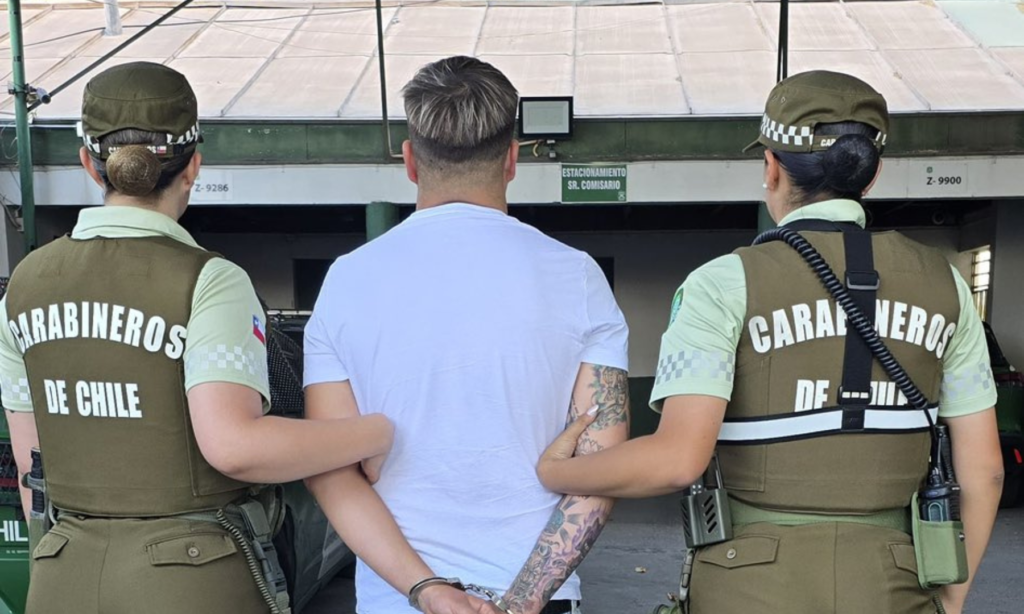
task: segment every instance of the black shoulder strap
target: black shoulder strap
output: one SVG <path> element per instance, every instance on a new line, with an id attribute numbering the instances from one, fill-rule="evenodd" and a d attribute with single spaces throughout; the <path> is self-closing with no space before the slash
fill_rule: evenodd
<path id="1" fill-rule="evenodd" d="M 764 233 L 756 239 L 754 245 L 775 241 L 783 241 L 799 253 L 819 278 L 825 287 L 847 314 L 848 324 L 864 341 L 870 352 L 879 362 L 889 377 L 903 393 L 912 407 L 925 412 L 934 439 L 935 425 L 932 415 L 935 405 L 927 399 L 882 341 L 874 327 L 872 319 L 862 312 L 848 285 L 865 288 L 861 292 L 866 292 L 874 285 L 873 291 L 877 291 L 877 275 L 861 277 L 857 274 L 874 271 L 872 262 L 869 268 L 864 266 L 864 259 L 859 255 L 848 263 L 848 269 L 855 275 L 848 275 L 847 285 L 840 281 L 827 263 L 812 245 L 791 226 L 787 225 Z M 855 251 L 863 249 L 863 244 L 859 247 L 853 243 Z"/>
<path id="2" fill-rule="evenodd" d="M 838 404 L 843 407 L 843 431 L 859 431 L 863 429 L 865 412 L 871 400 L 871 381 L 873 357 L 865 339 L 860 334 L 847 334 L 845 340 L 845 351 L 842 383 L 839 393 Z M 874 267 L 872 238 L 870 233 L 856 226 L 856 230 L 843 230 L 846 262 L 846 287 L 860 311 L 874 329 L 876 316 L 876 298 L 880 283 L 879 275 Z"/>

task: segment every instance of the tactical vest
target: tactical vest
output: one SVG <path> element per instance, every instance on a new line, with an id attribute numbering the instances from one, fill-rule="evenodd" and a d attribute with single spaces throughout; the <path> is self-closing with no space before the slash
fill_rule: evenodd
<path id="1" fill-rule="evenodd" d="M 858 393 L 861 410 L 858 421 L 848 425 L 840 403 L 848 403 L 850 394 L 841 392 L 847 334 L 845 316 L 801 256 L 787 244 L 776 242 L 738 250 L 746 275 L 747 310 L 736 358 L 735 385 L 718 446 L 725 483 L 732 497 L 762 508 L 796 512 L 862 514 L 907 506 L 926 475 L 930 444 L 926 412 L 906 407 L 906 400 L 876 362 L 871 360 L 870 395 Z M 960 305 L 950 265 L 941 254 L 892 231 L 870 236 L 878 278 L 875 326 L 883 340 L 930 402 L 937 402 L 942 381 L 942 358 L 959 321 Z M 846 276 L 846 258 L 842 232 L 801 232 L 823 256 L 841 280 Z M 864 361 L 865 381 L 869 362 Z"/>
<path id="2" fill-rule="evenodd" d="M 194 288 L 203 266 L 216 255 L 165 237 L 76 240 L 65 237 L 29 255 L 14 272 L 7 296 L 8 325 L 23 350 L 50 498 L 56 508 L 90 515 L 116 517 L 151 517 L 215 509 L 239 498 L 248 487 L 217 472 L 201 455 L 192 427 L 184 385 L 184 350 Z"/>

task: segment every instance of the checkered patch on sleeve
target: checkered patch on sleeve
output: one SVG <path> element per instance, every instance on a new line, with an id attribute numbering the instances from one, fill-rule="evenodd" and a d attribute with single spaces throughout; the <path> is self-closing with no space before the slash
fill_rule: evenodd
<path id="1" fill-rule="evenodd" d="M 702 379 L 722 381 L 732 383 L 734 378 L 735 370 L 735 354 L 719 351 L 691 350 L 685 350 L 660 357 L 657 369 L 655 385 L 662 385 L 680 379 Z"/>

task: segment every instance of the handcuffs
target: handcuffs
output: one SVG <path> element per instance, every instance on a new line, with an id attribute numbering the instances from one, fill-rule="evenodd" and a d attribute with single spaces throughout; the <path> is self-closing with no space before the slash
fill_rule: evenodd
<path id="1" fill-rule="evenodd" d="M 416 583 L 409 591 L 409 605 L 418 611 L 422 612 L 419 602 L 419 595 L 426 587 L 438 585 L 446 585 L 464 592 L 475 593 L 484 596 L 497 608 L 505 614 L 514 614 L 501 596 L 489 589 L 473 584 L 464 584 L 459 578 L 447 578 L 436 576 L 427 578 Z"/>

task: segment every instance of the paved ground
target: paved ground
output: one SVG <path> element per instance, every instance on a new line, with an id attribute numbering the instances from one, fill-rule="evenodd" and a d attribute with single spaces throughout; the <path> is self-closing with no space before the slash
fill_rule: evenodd
<path id="1" fill-rule="evenodd" d="M 587 614 L 648 614 L 656 603 L 678 582 L 682 543 L 675 496 L 649 501 L 620 503 L 601 540 L 581 568 Z M 1024 508 L 1001 511 L 989 552 L 974 584 L 965 614 L 1019 614 L 1024 611 Z M 351 614 L 353 610 L 352 580 L 339 577 L 302 614 Z M 643 568 L 646 572 L 638 573 L 636 568 Z"/>

